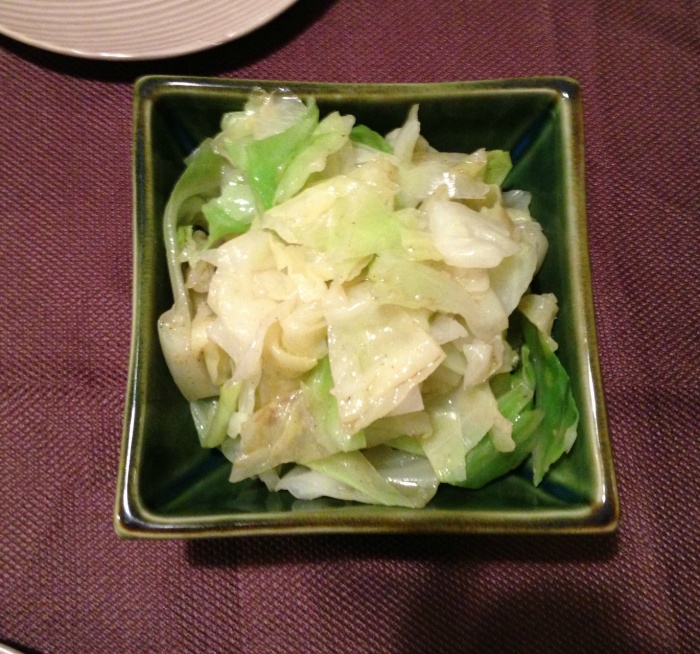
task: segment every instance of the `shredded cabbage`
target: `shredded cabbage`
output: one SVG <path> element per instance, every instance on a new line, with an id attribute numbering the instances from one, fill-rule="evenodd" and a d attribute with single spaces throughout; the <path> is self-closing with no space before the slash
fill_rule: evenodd
<path id="1" fill-rule="evenodd" d="M 547 252 L 547 239 L 529 211 L 529 193 L 501 188 L 512 166 L 508 152 L 479 150 L 471 153 L 437 152 L 421 133 L 418 105 L 411 108 L 404 124 L 385 136 L 336 111 L 322 117 L 313 97 L 305 101 L 285 89 L 269 93 L 257 90 L 242 110 L 224 115 L 221 132 L 198 147 L 174 189 L 164 215 L 164 232 L 174 303 L 158 322 L 163 352 L 176 384 L 189 402 L 202 447 L 219 448 L 232 463 L 231 482 L 256 477 L 272 491 L 287 492 L 302 500 L 321 497 L 414 508 L 425 507 L 443 483 L 477 489 L 531 459 L 535 485 L 574 442 L 579 419 L 567 374 L 554 353 L 557 346 L 551 334 L 558 303 L 552 294 L 534 295 L 529 288 Z"/>

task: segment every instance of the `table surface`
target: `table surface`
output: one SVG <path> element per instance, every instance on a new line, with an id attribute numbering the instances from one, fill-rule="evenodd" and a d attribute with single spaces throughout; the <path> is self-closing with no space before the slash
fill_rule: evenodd
<path id="1" fill-rule="evenodd" d="M 629 652 L 692 652 L 700 642 L 699 494 L 700 358 L 695 329 L 700 321 L 698 153 L 700 149 L 700 4 L 695 0 L 585 0 L 439 1 L 301 0 L 275 20 L 242 39 L 201 53 L 152 62 L 99 62 L 54 55 L 0 36 L 0 212 L 4 231 L 0 246 L 4 263 L 0 345 L 0 639 L 26 652 L 434 652 L 438 651 Z M 422 82 L 555 75 L 575 77 L 583 88 L 590 253 L 601 363 L 622 512 L 619 531 L 612 537 L 311 536 L 182 542 L 125 542 L 114 535 L 112 519 L 130 341 L 132 264 L 132 84 L 138 76 L 152 73 L 346 82 Z"/>

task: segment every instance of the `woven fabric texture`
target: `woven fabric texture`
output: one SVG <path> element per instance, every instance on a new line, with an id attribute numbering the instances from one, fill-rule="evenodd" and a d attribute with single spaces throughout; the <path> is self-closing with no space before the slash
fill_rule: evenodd
<path id="1" fill-rule="evenodd" d="M 301 0 L 272 23 L 235 42 L 190 56 L 154 62 L 96 62 L 58 56 L 0 37 L 0 250 L 3 263 L 0 333 L 0 640 L 28 652 L 73 654 L 111 652 L 539 652 L 695 652 L 700 646 L 700 474 L 700 354 L 695 337 L 700 318 L 700 194 L 698 190 L 700 139 L 700 4 L 696 1 L 521 0 L 372 2 L 368 0 Z M 115 537 L 112 520 L 131 330 L 132 236 L 132 84 L 139 75 L 152 73 L 324 81 L 439 81 L 551 75 L 574 76 L 583 88 L 590 253 L 601 361 L 622 511 L 619 533 L 609 538 L 322 536 L 183 542 L 126 542 Z"/>

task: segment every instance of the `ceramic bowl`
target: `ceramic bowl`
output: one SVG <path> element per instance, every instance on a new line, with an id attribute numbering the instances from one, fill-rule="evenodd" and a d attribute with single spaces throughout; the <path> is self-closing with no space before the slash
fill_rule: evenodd
<path id="1" fill-rule="evenodd" d="M 118 61 L 156 59 L 181 55 L 208 49 L 247 34 L 271 20 L 293 4 L 297 0 L 199 0 L 195 3 L 174 0 L 0 0 L 0 32 L 10 37 L 33 46 L 70 56 Z"/>
<path id="2" fill-rule="evenodd" d="M 565 77 L 433 84 L 340 84 L 163 77 L 147 77 L 136 82 L 134 163 L 135 181 L 133 336 L 114 527 L 120 536 L 174 538 L 331 532 L 592 533 L 610 532 L 616 528 L 619 511 L 598 360 L 587 244 L 581 93 L 576 82 Z M 241 108 L 251 90 L 257 86 L 270 89 L 284 85 L 302 96 L 314 95 L 322 112 L 336 109 L 383 133 L 402 123 L 411 104 L 420 103 L 422 132 L 437 149 L 469 152 L 481 147 L 510 150 L 514 166 L 504 186 L 532 192 L 532 213 L 542 223 L 551 248 L 534 290 L 555 292 L 561 306 L 554 333 L 560 345 L 559 356 L 569 374 L 581 416 L 578 438 L 571 452 L 556 464 L 539 487 L 533 487 L 526 470 L 517 470 L 477 491 L 444 486 L 425 509 L 416 510 L 328 501 L 298 501 L 286 493 L 269 493 L 259 481 L 229 482 L 230 465 L 219 452 L 201 449 L 186 403 L 172 381 L 162 356 L 156 330 L 158 316 L 172 305 L 160 222 L 166 200 L 184 165 L 183 158 L 206 137 L 217 133 L 222 113 Z"/>

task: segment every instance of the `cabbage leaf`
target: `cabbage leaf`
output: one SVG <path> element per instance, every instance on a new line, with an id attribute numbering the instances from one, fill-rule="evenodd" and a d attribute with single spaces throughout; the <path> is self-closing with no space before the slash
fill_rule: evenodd
<path id="1" fill-rule="evenodd" d="M 530 193 L 500 189 L 513 166 L 507 151 L 439 152 L 422 136 L 417 104 L 411 108 L 403 125 L 384 136 L 336 111 L 322 117 L 316 104 L 283 89 L 270 93 L 254 91 L 242 110 L 223 115 L 220 132 L 191 154 L 165 208 L 163 230 L 174 305 L 159 318 L 158 330 L 167 364 L 180 390 L 188 400 L 202 447 L 218 447 L 232 463 L 231 482 L 258 477 L 270 491 L 285 490 L 301 500 L 322 497 L 411 508 L 426 506 L 442 483 L 477 489 L 529 461 L 536 486 L 575 441 L 579 418 L 568 375 L 557 357 L 551 332 L 558 305 L 553 294 L 533 295 L 530 288 L 547 252 L 547 239 L 529 211 Z"/>

